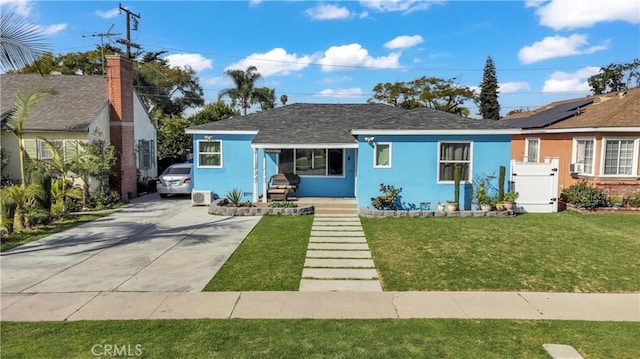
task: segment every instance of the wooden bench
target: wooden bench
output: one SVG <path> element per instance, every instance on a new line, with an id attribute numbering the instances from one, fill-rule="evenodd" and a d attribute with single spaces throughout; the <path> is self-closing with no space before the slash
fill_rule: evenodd
<path id="1" fill-rule="evenodd" d="M 280 190 L 287 189 L 289 193 L 294 193 L 297 198 L 299 194 L 300 177 L 295 174 L 284 174 L 280 173 L 272 176 L 269 181 L 268 193 L 274 190 Z M 278 193 L 274 191 L 273 193 Z"/>

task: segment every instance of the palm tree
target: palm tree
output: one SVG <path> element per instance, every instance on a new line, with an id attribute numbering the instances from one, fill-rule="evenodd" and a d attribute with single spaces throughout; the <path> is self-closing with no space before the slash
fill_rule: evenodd
<path id="1" fill-rule="evenodd" d="M 8 125 L 18 140 L 19 150 L 19 157 L 21 181 L 22 186 L 26 185 L 25 166 L 24 164 L 25 160 L 24 155 L 25 151 L 23 141 L 24 127 L 24 123 L 29 116 L 31 111 L 39 101 L 47 95 L 56 93 L 53 89 L 44 87 L 19 92 L 17 93 L 12 112 L 8 119 Z"/>
<path id="2" fill-rule="evenodd" d="M 2 12 L 0 15 L 0 65 L 3 70 L 18 70 L 34 62 L 47 51 L 48 47 L 42 42 L 44 38 L 42 34 L 42 30 L 38 27 L 16 18 L 14 14 L 10 12 Z"/>
<path id="3" fill-rule="evenodd" d="M 257 72 L 257 68 L 254 66 L 249 66 L 245 71 L 234 69 L 226 70 L 225 75 L 229 76 L 235 84 L 234 88 L 225 89 L 219 92 L 219 99 L 225 96 L 229 96 L 232 100 L 232 105 L 236 106 L 236 101 L 240 101 L 239 106 L 243 111 L 243 115 L 247 115 L 247 110 L 250 106 L 250 105 L 256 101 L 258 94 L 256 93 L 255 86 L 256 81 L 262 78 L 261 74 Z"/>
<path id="4" fill-rule="evenodd" d="M 19 232 L 23 229 L 29 226 L 29 222 L 27 218 L 37 207 L 37 199 L 43 196 L 43 190 L 41 186 L 36 184 L 33 184 L 28 186 L 20 185 L 14 185 L 2 189 L 2 193 L 3 201 L 7 201 L 3 204 L 14 204 L 15 206 L 13 220 L 13 232 Z"/>

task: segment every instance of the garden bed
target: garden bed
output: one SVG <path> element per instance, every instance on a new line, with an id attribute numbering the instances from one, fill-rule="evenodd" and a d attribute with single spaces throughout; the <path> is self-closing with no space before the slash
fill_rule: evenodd
<path id="1" fill-rule="evenodd" d="M 372 218 L 393 217 L 512 217 L 517 214 L 513 211 L 450 211 L 446 211 L 442 212 L 438 211 L 422 210 L 381 210 L 365 207 L 361 207 L 359 210 L 359 214 L 364 217 Z"/>
<path id="2" fill-rule="evenodd" d="M 266 214 L 299 216 L 300 215 L 308 215 L 316 213 L 313 205 L 302 206 L 298 207 L 269 207 L 270 203 L 266 204 L 260 203 L 252 203 L 251 206 L 244 203 L 240 206 L 230 206 L 230 202 L 225 198 L 213 200 L 209 207 L 208 213 L 213 215 L 234 216 L 261 216 Z"/>

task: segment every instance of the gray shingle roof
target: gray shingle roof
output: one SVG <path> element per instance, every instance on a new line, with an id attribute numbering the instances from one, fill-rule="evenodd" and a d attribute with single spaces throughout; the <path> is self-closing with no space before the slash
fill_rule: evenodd
<path id="1" fill-rule="evenodd" d="M 352 133 L 353 129 L 368 130 L 484 130 L 512 130 L 513 128 L 495 121 L 471 119 L 440 111 L 424 108 L 409 110 L 382 104 L 294 104 L 274 109 L 205 124 L 188 128 L 190 133 L 201 131 L 258 131 L 253 144 L 351 144 L 356 143 Z"/>
<path id="2" fill-rule="evenodd" d="M 32 131 L 86 131 L 90 123 L 95 117 L 108 103 L 106 78 L 98 76 L 52 75 L 45 77 L 34 74 L 1 74 L 0 79 L 1 96 L 0 101 L 0 112 L 3 116 L 11 110 L 15 100 L 15 96 L 18 91 L 32 89 L 39 86 L 51 87 L 56 90 L 57 94 L 45 96 L 33 109 L 25 124 L 25 130 Z"/>
<path id="3" fill-rule="evenodd" d="M 441 130 L 498 130 L 513 129 L 513 127 L 508 126 L 497 121 L 482 119 L 475 119 L 464 117 L 450 113 L 427 108 L 418 108 L 404 111 L 390 118 L 380 119 L 370 124 L 365 128 L 359 128 L 365 130 L 414 130 L 418 131 Z"/>

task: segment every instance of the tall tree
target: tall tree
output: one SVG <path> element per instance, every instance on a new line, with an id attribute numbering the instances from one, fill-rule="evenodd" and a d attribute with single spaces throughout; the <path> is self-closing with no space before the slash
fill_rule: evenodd
<path id="1" fill-rule="evenodd" d="M 240 113 L 235 109 L 221 100 L 210 103 L 206 105 L 199 111 L 188 119 L 189 126 L 193 126 L 229 118 L 233 116 L 238 116 Z"/>
<path id="2" fill-rule="evenodd" d="M 17 70 L 34 62 L 47 51 L 48 46 L 43 42 L 44 38 L 41 28 L 34 25 L 28 24 L 25 20 L 17 18 L 12 12 L 3 11 L 0 15 L 0 65 L 4 71 L 13 70 Z M 42 73 L 42 71 L 36 71 Z"/>
<path id="3" fill-rule="evenodd" d="M 232 101 L 232 106 L 239 106 L 243 112 L 243 116 L 247 114 L 247 110 L 256 100 L 259 95 L 256 93 L 255 84 L 262 76 L 257 70 L 256 66 L 249 66 L 245 71 L 237 69 L 230 69 L 225 71 L 225 75 L 230 77 L 234 83 L 236 87 L 224 89 L 219 92 L 218 98 L 221 99 L 223 97 L 228 96 Z"/>
<path id="4" fill-rule="evenodd" d="M 382 102 L 395 106 L 409 109 L 421 107 L 425 107 L 465 116 L 469 116 L 469 109 L 463 106 L 465 102 L 475 100 L 475 96 L 472 90 L 468 87 L 457 84 L 455 78 L 449 79 L 445 79 L 434 77 L 426 77 L 424 76 L 409 82 L 379 83 L 373 88 L 374 94 L 367 102 Z"/>
<path id="5" fill-rule="evenodd" d="M 30 89 L 20 91 L 16 94 L 16 98 L 14 102 L 12 112 L 9 117 L 7 122 L 8 126 L 14 135 L 17 137 L 19 148 L 20 177 L 22 186 L 26 185 L 25 164 L 25 150 L 23 141 L 24 127 L 25 122 L 28 118 L 30 113 L 37 103 L 48 94 L 52 94 L 56 93 L 53 89 L 45 87 L 41 87 L 39 88 Z"/>
<path id="6" fill-rule="evenodd" d="M 588 83 L 594 95 L 619 91 L 640 86 L 640 59 L 636 59 L 629 63 L 615 64 L 613 63 L 601 68 L 599 73 L 588 78 Z"/>
<path id="7" fill-rule="evenodd" d="M 162 116 L 179 116 L 189 107 L 198 107 L 204 105 L 204 92 L 194 70 L 189 67 L 182 68 L 170 67 L 167 61 L 161 56 L 166 52 L 161 52 L 144 53 L 139 56 L 139 62 L 134 62 L 134 87 L 143 102 L 149 110 L 149 113 L 158 113 Z M 104 63 L 102 55 L 103 48 L 97 46 L 96 50 L 63 54 L 54 56 L 50 53 L 46 54 L 32 65 L 25 66 L 18 72 L 23 73 L 34 73 L 38 67 L 46 70 L 46 74 L 55 71 L 65 74 L 102 75 Z M 105 54 L 113 54 L 122 53 L 121 49 L 107 44 L 104 48 Z"/>
<path id="8" fill-rule="evenodd" d="M 483 73 L 483 79 L 480 85 L 480 94 L 478 99 L 480 115 L 483 119 L 500 120 L 500 105 L 498 101 L 498 81 L 497 79 L 495 65 L 491 57 L 489 56 L 486 61 Z"/>
<path id="9" fill-rule="evenodd" d="M 271 88 L 265 87 L 255 89 L 254 103 L 259 103 L 262 111 L 275 108 L 276 101 L 275 90 Z"/>
<path id="10" fill-rule="evenodd" d="M 288 100 L 288 96 L 286 94 L 282 94 L 280 98 L 280 102 L 282 103 L 282 106 L 285 106 Z"/>

